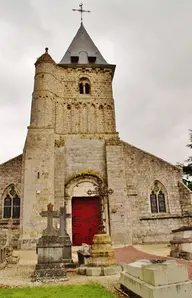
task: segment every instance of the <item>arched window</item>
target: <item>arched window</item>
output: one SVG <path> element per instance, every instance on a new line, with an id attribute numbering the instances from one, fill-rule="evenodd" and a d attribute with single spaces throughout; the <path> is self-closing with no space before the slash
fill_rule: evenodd
<path id="1" fill-rule="evenodd" d="M 159 212 L 166 212 L 165 200 L 165 196 L 163 192 L 160 190 L 158 196 L 158 202 L 159 208 Z"/>
<path id="2" fill-rule="evenodd" d="M 13 199 L 13 208 L 12 217 L 15 218 L 20 218 L 20 199 L 17 194 L 16 194 L 14 198 Z"/>
<path id="3" fill-rule="evenodd" d="M 165 190 L 163 186 L 159 181 L 155 181 L 152 186 L 151 191 L 150 198 L 151 212 L 154 213 L 162 213 L 166 212 L 166 205 L 165 194 Z"/>
<path id="4" fill-rule="evenodd" d="M 90 81 L 86 78 L 81 78 L 79 84 L 79 93 L 82 94 L 90 94 L 91 88 Z"/>
<path id="5" fill-rule="evenodd" d="M 158 211 L 157 202 L 157 198 L 155 193 L 154 192 L 153 190 L 150 196 L 151 210 L 152 213 L 157 213 Z"/>
<path id="6" fill-rule="evenodd" d="M 3 217 L 6 218 L 13 218 L 17 219 L 20 218 L 20 198 L 16 190 L 14 185 L 12 184 L 5 190 L 4 197 L 4 212 Z"/>
<path id="7" fill-rule="evenodd" d="M 11 216 L 11 199 L 9 195 L 7 195 L 4 200 L 4 218 L 10 218 Z"/>

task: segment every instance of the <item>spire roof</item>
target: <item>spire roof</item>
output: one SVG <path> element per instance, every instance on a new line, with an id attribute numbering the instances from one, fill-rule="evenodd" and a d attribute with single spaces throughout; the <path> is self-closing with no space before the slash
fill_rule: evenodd
<path id="1" fill-rule="evenodd" d="M 100 52 L 90 37 L 82 23 L 81 23 L 80 27 L 70 45 L 64 56 L 60 62 L 59 65 L 61 66 L 73 64 L 89 64 L 104 65 L 108 65 L 108 64 L 101 54 Z"/>

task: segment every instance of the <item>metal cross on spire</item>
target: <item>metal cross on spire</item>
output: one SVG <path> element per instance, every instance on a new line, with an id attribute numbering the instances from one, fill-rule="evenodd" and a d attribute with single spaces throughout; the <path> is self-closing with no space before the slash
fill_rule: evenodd
<path id="1" fill-rule="evenodd" d="M 83 7 L 83 3 L 79 4 L 80 9 L 72 9 L 72 11 L 77 11 L 81 13 L 81 25 L 83 22 L 83 13 L 88 12 L 86 13 L 90 13 L 90 11 L 88 10 L 84 10 Z"/>

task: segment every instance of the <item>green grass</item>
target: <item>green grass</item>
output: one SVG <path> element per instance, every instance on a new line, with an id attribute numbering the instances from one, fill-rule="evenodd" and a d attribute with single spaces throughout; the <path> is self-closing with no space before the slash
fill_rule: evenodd
<path id="1" fill-rule="evenodd" d="M 59 286 L 47 286 L 43 287 L 21 288 L 16 288 L 0 289 L 0 298 L 13 298 L 11 297 L 18 298 L 44 298 L 48 297 L 53 298 L 63 298 L 61 297 L 68 298 L 114 298 L 115 296 L 109 292 L 103 287 L 101 285 L 95 284 L 90 284 L 86 285 L 81 285 Z"/>

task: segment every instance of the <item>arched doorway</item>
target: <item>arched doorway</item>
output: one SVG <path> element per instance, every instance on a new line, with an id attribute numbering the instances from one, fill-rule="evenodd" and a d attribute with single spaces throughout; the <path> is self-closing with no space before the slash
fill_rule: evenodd
<path id="1" fill-rule="evenodd" d="M 71 240 L 74 246 L 78 246 L 84 243 L 91 245 L 93 237 L 98 231 L 99 227 L 100 213 L 100 200 L 99 196 L 94 194 L 88 196 L 88 190 L 95 190 L 95 188 L 98 184 L 99 178 L 95 176 L 87 175 L 80 176 L 76 177 L 69 181 L 65 188 L 65 197 L 67 213 L 71 215 L 66 219 L 66 228 L 71 238 Z M 104 207 L 104 212 L 103 217 L 105 221 L 106 231 L 108 233 L 108 215 L 107 200 L 105 200 Z"/>

